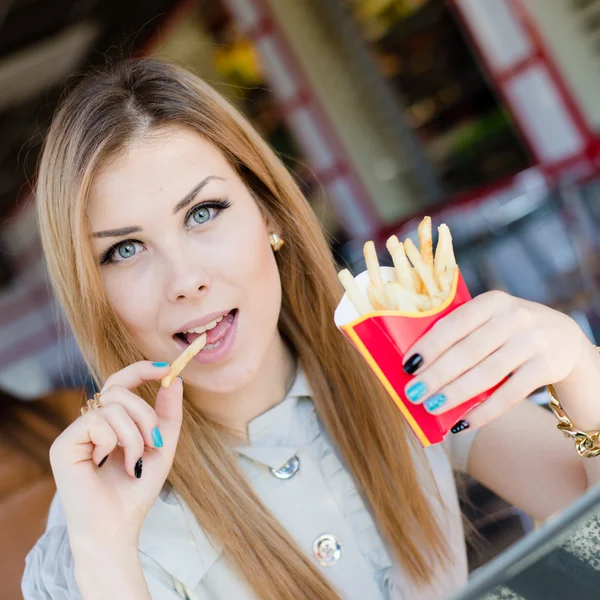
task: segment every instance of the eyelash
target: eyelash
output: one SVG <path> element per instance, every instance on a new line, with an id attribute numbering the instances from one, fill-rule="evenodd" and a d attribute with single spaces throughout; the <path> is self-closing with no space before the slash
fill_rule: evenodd
<path id="1" fill-rule="evenodd" d="M 224 200 L 210 200 L 198 203 L 187 212 L 184 222 L 187 223 L 195 211 L 201 208 L 214 209 L 216 212 L 206 223 L 213 220 L 224 210 L 225 210 L 231 206 L 231 202 L 223 199 Z M 112 264 L 123 261 L 114 260 L 114 255 L 118 248 L 125 244 L 132 243 L 142 244 L 139 240 L 131 239 L 127 239 L 116 243 L 103 252 L 99 260 L 100 267 L 107 264 Z M 205 223 L 197 223 L 197 225 L 202 225 Z M 190 230 L 192 227 L 188 227 Z"/>

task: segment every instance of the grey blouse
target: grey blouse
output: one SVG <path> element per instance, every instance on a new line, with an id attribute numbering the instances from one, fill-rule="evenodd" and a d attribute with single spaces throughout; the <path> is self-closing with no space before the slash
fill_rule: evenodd
<path id="1" fill-rule="evenodd" d="M 317 417 L 307 380 L 301 370 L 284 401 L 249 423 L 249 445 L 237 448 L 240 464 L 260 498 L 345 599 L 425 600 L 444 599 L 466 582 L 467 572 L 465 545 L 451 462 L 456 469 L 464 470 L 475 432 L 465 432 L 437 446 L 427 448 L 424 454 L 415 450 L 414 460 L 421 461 L 420 472 L 431 471 L 441 494 L 441 503 L 434 506 L 451 548 L 454 562 L 429 586 L 417 589 L 411 587 L 400 566 L 393 561 L 350 475 L 341 462 Z M 146 579 L 154 600 L 250 600 L 256 597 L 246 583 L 231 567 L 216 546 L 205 536 L 187 505 L 173 492 L 165 489 L 148 513 L 140 535 L 139 550 Z M 65 518 L 56 495 L 50 509 L 46 531 L 27 556 L 22 588 L 25 600 L 77 600 L 81 598 L 74 577 L 74 562 L 70 550 Z M 423 477 L 423 487 L 431 486 L 430 478 Z"/>

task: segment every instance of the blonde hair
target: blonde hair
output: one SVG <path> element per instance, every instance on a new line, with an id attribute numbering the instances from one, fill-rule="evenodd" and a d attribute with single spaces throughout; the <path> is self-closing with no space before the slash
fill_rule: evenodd
<path id="1" fill-rule="evenodd" d="M 295 352 L 313 389 L 316 410 L 365 498 L 382 535 L 407 574 L 419 585 L 433 580 L 436 567 L 447 559 L 447 545 L 416 470 L 414 451 L 405 424 L 396 407 L 364 362 L 334 326 L 333 313 L 340 296 L 334 262 L 321 226 L 288 171 L 249 123 L 211 87 L 184 69 L 151 58 L 124 62 L 109 71 L 91 74 L 70 93 L 55 116 L 46 139 L 39 170 L 37 189 L 39 224 L 51 279 L 90 369 L 99 383 L 134 361 L 144 359 L 107 303 L 102 289 L 97 262 L 92 253 L 85 207 L 91 183 L 100 168 L 116 158 L 135 139 L 164 126 L 182 126 L 198 132 L 220 150 L 248 186 L 262 209 L 281 230 L 287 242 L 278 255 L 283 294 L 279 331 Z M 332 599 L 338 595 L 258 498 L 221 440 L 221 430 L 184 401 L 184 419 L 178 448 L 168 482 L 191 508 L 206 534 L 223 548 L 223 553 L 262 599 Z M 138 391 L 152 405 L 157 387 L 148 384 Z"/>

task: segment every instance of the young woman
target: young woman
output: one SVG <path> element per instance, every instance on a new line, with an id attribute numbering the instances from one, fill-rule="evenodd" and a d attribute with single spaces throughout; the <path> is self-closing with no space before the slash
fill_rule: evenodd
<path id="1" fill-rule="evenodd" d="M 334 326 L 333 313 L 341 294 L 328 245 L 319 224 L 285 168 L 247 122 L 210 87 L 184 70 L 150 59 L 124 63 L 110 72 L 90 75 L 63 103 L 50 129 L 41 161 L 37 191 L 42 239 L 54 286 L 101 390 L 100 407 L 86 412 L 65 430 L 51 448 L 51 461 L 58 489 L 46 531 L 28 557 L 23 586 L 25 599 L 189 599 L 200 600 L 379 598 L 420 600 L 446 597 L 466 581 L 465 547 L 449 459 L 539 520 L 573 500 L 600 476 L 600 461 L 579 459 L 571 443 L 557 432 L 552 414 L 521 400 L 541 385 L 554 383 L 566 411 L 580 429 L 600 429 L 600 357 L 573 320 L 546 307 L 497 292 L 485 293 L 441 321 L 415 345 L 404 368 L 413 375 L 420 403 L 434 396 L 441 412 L 514 375 L 469 417 L 470 430 L 451 437 L 451 444 L 420 450 L 395 406 L 365 364 Z M 208 344 L 170 388 L 157 385 L 181 351 L 208 327 Z"/>

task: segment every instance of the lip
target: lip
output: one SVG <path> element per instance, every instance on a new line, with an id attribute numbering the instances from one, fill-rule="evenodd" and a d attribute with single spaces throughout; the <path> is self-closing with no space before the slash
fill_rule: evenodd
<path id="1" fill-rule="evenodd" d="M 199 319 L 192 320 L 182 325 L 180 329 L 176 330 L 173 335 L 175 336 L 178 334 L 186 331 L 193 328 L 201 327 L 211 322 L 220 317 L 223 317 L 231 312 L 234 309 L 230 309 L 224 311 L 211 313 Z"/>
<path id="2" fill-rule="evenodd" d="M 218 347 L 211 350 L 203 350 L 196 355 L 192 360 L 203 364 L 210 364 L 222 361 L 226 358 L 235 342 L 238 328 L 239 312 L 238 310 L 234 316 L 234 320 L 231 327 L 227 332 L 222 342 Z M 174 338 L 181 350 L 185 350 L 188 346 L 184 341 L 176 337 Z M 219 312 L 215 314 L 219 317 Z"/>

